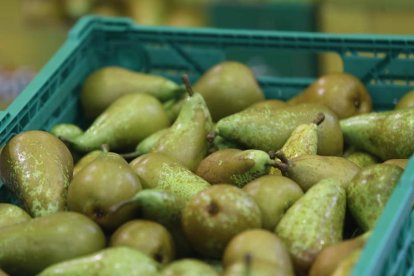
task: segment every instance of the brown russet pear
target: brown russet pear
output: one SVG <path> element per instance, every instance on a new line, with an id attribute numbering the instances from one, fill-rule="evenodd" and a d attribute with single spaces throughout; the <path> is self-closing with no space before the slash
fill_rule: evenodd
<path id="1" fill-rule="evenodd" d="M 116 153 L 109 152 L 102 154 L 79 171 L 75 177 L 71 181 L 68 192 L 68 206 L 69 210 L 83 213 L 95 221 L 102 227 L 108 230 L 113 230 L 123 223 L 133 218 L 135 206 L 129 206 L 112 212 L 111 207 L 116 204 L 132 197 L 142 189 L 139 178 L 125 160 Z"/>
<path id="2" fill-rule="evenodd" d="M 149 220 L 131 220 L 120 226 L 112 235 L 110 239 L 110 246 L 125 246 L 133 248 L 145 254 L 161 264 L 161 265 L 165 265 L 173 260 L 175 256 L 175 248 L 173 240 L 170 234 L 166 228 L 160 224 Z"/>
<path id="3" fill-rule="evenodd" d="M 372 100 L 370 95 L 363 83 L 353 75 L 341 72 L 325 74 L 318 79 L 302 92 L 288 101 L 289 104 L 310 103 L 315 103 L 322 104 L 328 107 L 337 114 L 340 119 L 350 117 L 354 115 L 371 112 L 372 108 Z"/>
<path id="4" fill-rule="evenodd" d="M 242 190 L 234 186 L 226 184 L 216 184 L 200 192 L 189 201 L 183 210 L 182 217 L 182 223 L 183 229 L 192 246 L 201 256 L 215 258 L 220 258 L 227 244 L 233 237 L 247 229 L 260 228 L 262 224 L 260 210 L 251 196 Z"/>
<path id="5" fill-rule="evenodd" d="M 14 137 L 4 146 L 1 152 L 0 159 L 0 175 L 5 185 L 23 204 L 25 209 L 31 216 L 35 217 L 42 216 L 58 212 L 66 209 L 66 201 L 67 189 L 72 178 L 73 164 L 73 159 L 71 154 L 65 144 L 56 137 L 48 132 L 36 130 L 22 132 Z"/>
<path id="6" fill-rule="evenodd" d="M 249 67 L 239 62 L 233 61 L 226 61 L 215 65 L 202 75 L 198 81 L 194 84 L 194 90 L 200 93 L 204 98 L 211 113 L 212 118 L 215 122 L 228 115 L 239 112 L 253 104 L 261 101 L 265 99 L 264 95 L 256 80 L 253 72 Z"/>
<path id="7" fill-rule="evenodd" d="M 238 143 L 247 148 L 263 150 L 267 152 L 280 150 L 286 142 L 292 133 L 299 125 L 308 123 L 315 118 L 320 113 L 325 114 L 325 119 L 317 129 L 318 135 L 317 153 L 321 155 L 336 155 L 341 156 L 343 152 L 343 138 L 338 119 L 336 115 L 328 108 L 319 104 L 299 104 L 278 109 L 266 108 L 250 110 L 245 110 L 228 116 L 217 122 L 216 127 L 219 135 L 227 139 Z"/>
<path id="8" fill-rule="evenodd" d="M 130 93 L 146 93 L 162 101 L 165 101 L 179 95 L 183 90 L 175 82 L 160 76 L 147 74 L 130 70 L 129 69 L 113 66 L 108 66 L 97 70 L 91 73 L 83 83 L 82 91 L 80 97 L 83 111 L 86 117 L 90 118 L 94 118 L 101 114 L 105 109 L 121 96 Z"/>
<path id="9" fill-rule="evenodd" d="M 286 247 L 282 241 L 273 233 L 262 229 L 254 229 L 250 230 L 247 230 L 240 233 L 231 240 L 226 247 L 223 257 L 223 264 L 225 269 L 238 262 L 243 262 L 246 255 L 250 255 L 252 259 L 269 262 L 275 265 L 278 270 L 278 274 L 283 275 L 294 275 L 292 262 Z"/>

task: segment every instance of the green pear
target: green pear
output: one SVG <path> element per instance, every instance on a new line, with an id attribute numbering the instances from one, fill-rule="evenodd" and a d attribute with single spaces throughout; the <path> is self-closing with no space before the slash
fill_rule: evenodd
<path id="1" fill-rule="evenodd" d="M 293 275 L 291 274 L 286 274 L 285 271 L 281 271 L 279 267 L 273 263 L 257 259 L 252 258 L 248 255 L 246 255 L 245 261 L 238 262 L 234 263 L 228 267 L 224 271 L 223 276 L 243 276 L 247 275 L 252 276 L 275 276 Z"/>
<path id="2" fill-rule="evenodd" d="M 303 192 L 299 185 L 287 177 L 275 175 L 268 175 L 257 178 L 243 187 L 244 191 L 251 195 L 261 210 L 263 227 L 265 229 L 273 231 L 285 213 L 299 198 L 303 196 Z"/>
<path id="3" fill-rule="evenodd" d="M 351 275 L 352 271 L 354 267 L 357 263 L 359 259 L 362 252 L 362 249 L 357 249 L 347 257 L 340 263 L 338 265 L 334 272 L 330 275 L 333 276 L 346 276 Z"/>
<path id="4" fill-rule="evenodd" d="M 143 253 L 131 248 L 125 247 L 114 247 L 112 248 L 107 248 L 89 255 L 73 259 L 53 265 L 47 268 L 40 273 L 39 276 L 70 275 L 123 275 L 140 276 L 142 275 L 155 276 L 159 275 L 159 265 L 153 260 Z"/>
<path id="5" fill-rule="evenodd" d="M 316 118 L 317 114 L 322 112 L 325 116 L 325 120 L 318 128 L 318 154 L 323 155 L 342 155 L 343 147 L 343 139 L 337 116 L 333 112 L 323 105 L 311 104 L 303 104 L 295 106 L 290 106 L 278 109 L 268 108 L 253 110 L 246 110 L 226 117 L 217 122 L 216 127 L 219 135 L 229 140 L 234 141 L 248 148 L 263 150 L 267 152 L 280 150 L 286 142 L 295 128 L 304 123 L 309 123 L 309 118 Z"/>
<path id="6" fill-rule="evenodd" d="M 349 155 L 345 157 L 347 160 L 351 161 L 357 165 L 361 168 L 374 164 L 378 163 L 380 161 L 376 157 L 368 153 L 360 151 L 356 151 L 349 154 Z"/>
<path id="7" fill-rule="evenodd" d="M 405 169 L 407 165 L 408 161 L 408 159 L 389 159 L 389 160 L 382 162 L 385 164 L 393 164 L 398 166 L 402 168 L 403 169 Z"/>
<path id="8" fill-rule="evenodd" d="M 312 155 L 317 155 L 318 137 L 318 127 L 324 120 L 326 116 L 322 113 L 318 113 L 317 118 L 311 123 L 306 124 L 302 124 L 296 127 L 291 134 L 281 149 L 283 151 L 287 158 L 292 158 L 307 154 Z"/>
<path id="9" fill-rule="evenodd" d="M 171 263 L 162 270 L 161 273 L 162 276 L 197 276 L 201 275 L 206 276 L 218 276 L 219 274 L 209 265 L 197 259 L 181 259 Z"/>
<path id="10" fill-rule="evenodd" d="M 309 276 L 329 276 L 333 273 L 340 263 L 356 250 L 362 249 L 370 236 L 371 232 L 368 232 L 364 234 L 356 237 L 352 239 L 343 241 L 324 248 L 317 257 L 310 270 Z"/>
<path id="11" fill-rule="evenodd" d="M 225 269 L 238 262 L 243 262 L 246 255 L 250 255 L 252 259 L 266 262 L 274 264 L 277 269 L 277 275 L 294 275 L 293 265 L 292 264 L 289 253 L 285 245 L 274 233 L 260 229 L 253 229 L 242 232 L 236 236 L 228 243 L 223 256 L 223 263 Z"/>
<path id="12" fill-rule="evenodd" d="M 328 107 L 337 114 L 339 118 L 346 118 L 358 114 L 366 113 L 372 111 L 372 100 L 370 95 L 363 83 L 354 76 L 343 72 L 337 72 L 335 73 L 326 74 L 319 78 L 302 92 L 288 101 L 289 104 L 310 103 L 315 103 L 322 104 Z"/>
<path id="13" fill-rule="evenodd" d="M 379 157 L 383 160 L 393 159 L 408 158 L 414 153 L 414 135 L 412 135 L 414 131 L 414 109 L 410 108 L 400 110 L 381 112 L 375 112 L 359 115 L 346 119 L 340 121 L 341 128 L 343 132 L 345 141 L 350 144 L 360 149 Z"/>
<path id="14" fill-rule="evenodd" d="M 244 148 L 240 145 L 232 141 L 230 141 L 218 135 L 217 135 L 213 132 L 212 132 L 208 134 L 207 139 L 207 140 L 209 144 L 208 155 L 217 151 L 225 149 L 231 149 L 229 148 L 236 149 L 242 149 Z"/>
<path id="15" fill-rule="evenodd" d="M 239 112 L 251 105 L 257 102 L 264 100 L 264 94 L 259 86 L 253 73 L 249 67 L 239 62 L 231 61 L 225 61 L 216 65 L 211 68 L 201 76 L 194 86 L 195 91 L 198 91 L 204 98 L 211 113 L 213 120 L 217 121 L 224 117 L 234 113 Z"/>
<path id="16" fill-rule="evenodd" d="M 341 241 L 345 214 L 346 202 L 346 194 L 345 189 L 338 180 L 332 179 L 323 179 L 307 191 L 304 196 L 297 200 L 281 219 L 275 230 L 277 235 L 286 245 L 292 257 L 295 268 L 298 272 L 307 273 L 311 265 L 323 248 Z"/>
<path id="17" fill-rule="evenodd" d="M 175 256 L 175 248 L 171 235 L 165 227 L 155 222 L 147 220 L 131 220 L 120 226 L 112 235 L 110 239 L 110 246 L 125 246 L 133 248 L 143 253 L 163 265 L 165 265 L 173 260 Z"/>
<path id="18" fill-rule="evenodd" d="M 287 103 L 281 100 L 273 99 L 268 99 L 258 102 L 255 103 L 246 108 L 246 110 L 262 109 L 266 109 L 271 108 L 277 109 L 285 107 L 288 105 Z"/>
<path id="19" fill-rule="evenodd" d="M 50 131 L 52 134 L 59 138 L 61 138 L 64 140 L 70 140 L 75 138 L 83 134 L 83 130 L 79 127 L 77 125 L 65 123 L 61 123 L 54 126 Z"/>
<path id="20" fill-rule="evenodd" d="M 9 276 L 9 274 L 6 274 L 0 267 L 0 276 Z"/>
<path id="21" fill-rule="evenodd" d="M 189 201 L 183 210 L 182 217 L 182 224 L 184 232 L 194 249 L 202 256 L 207 257 L 220 258 L 228 242 L 239 233 L 247 229 L 260 228 L 262 224 L 260 210 L 252 197 L 240 189 L 234 186 L 225 184 L 216 184 L 200 192 Z"/>
<path id="22" fill-rule="evenodd" d="M 249 182 L 261 176 L 268 174 L 271 166 L 277 166 L 277 162 L 271 159 L 268 153 L 260 150 L 243 150 L 229 148 L 220 150 L 213 153 L 208 156 L 201 161 L 195 173 L 211 184 L 223 183 L 235 185 L 239 187 L 242 187 Z"/>
<path id="23" fill-rule="evenodd" d="M 297 183 L 305 192 L 314 185 L 323 179 L 328 178 L 332 178 L 336 179 L 344 185 L 345 185 L 359 172 L 360 168 L 352 162 L 342 157 L 332 156 L 308 155 L 304 155 L 288 160 L 287 176 Z"/>
<path id="24" fill-rule="evenodd" d="M 408 91 L 401 99 L 400 98 L 396 105 L 394 109 L 396 110 L 408 108 L 414 107 L 414 90 L 410 90 L 412 91 Z"/>
<path id="25" fill-rule="evenodd" d="M 208 143 L 206 138 L 209 132 L 211 132 L 213 128 L 210 113 L 202 96 L 197 93 L 193 93 L 187 76 L 183 76 L 183 80 L 186 84 L 189 95 L 186 99 L 174 124 L 169 128 L 168 133 L 162 136 L 154 146 L 152 152 L 162 153 L 176 160 L 194 172 L 200 162 L 205 156 L 208 150 Z"/>
<path id="26" fill-rule="evenodd" d="M 30 215 L 26 213 L 26 211 L 15 205 L 6 203 L 0 203 L 0 228 L 6 227 L 12 225 L 28 221 L 31 219 Z"/>
<path id="27" fill-rule="evenodd" d="M 11 190 L 16 197 L 22 202 L 27 212 L 34 217 L 42 216 L 65 210 L 67 189 L 72 177 L 73 163 L 73 159 L 70 152 L 63 142 L 53 135 L 44 131 L 33 130 L 23 132 L 15 136 L 6 144 L 1 153 L 0 158 L 0 175 L 6 187 Z"/>
<path id="28" fill-rule="evenodd" d="M 145 154 L 131 161 L 130 165 L 134 171 L 139 177 L 144 188 L 144 189 L 151 188 L 156 188 L 160 190 L 166 191 L 178 197 L 179 200 L 185 204 L 188 201 L 196 194 L 201 191 L 210 186 L 210 184 L 206 181 L 192 172 L 188 169 L 168 156 L 158 153 L 148 153 L 150 154 Z"/>
<path id="29" fill-rule="evenodd" d="M 71 212 L 59 212 L 57 213 L 37 218 L 7 227 L 1 229 L 0 234 L 0 267 L 8 273 L 15 275 L 35 275 L 48 266 L 63 261 L 89 254 L 101 249 L 105 247 L 105 237 L 101 229 L 91 220 L 82 214 Z"/>
<path id="30" fill-rule="evenodd" d="M 169 100 L 163 103 L 163 106 L 166 113 L 169 119 L 171 124 L 176 120 L 181 110 L 186 98 L 186 94 L 185 93 L 181 95 L 179 96 L 181 97 Z"/>
<path id="31" fill-rule="evenodd" d="M 365 230 L 373 229 L 375 225 L 395 187 L 403 171 L 399 166 L 387 164 L 375 164 L 364 168 L 354 177 L 347 187 L 347 200 L 348 208 L 360 227 Z"/>
<path id="32" fill-rule="evenodd" d="M 76 150 L 83 152 L 87 152 L 98 149 L 104 144 L 107 144 L 112 151 L 117 150 L 132 150 L 137 144 L 148 136 L 159 130 L 169 126 L 169 121 L 165 112 L 160 102 L 154 97 L 150 95 L 132 93 L 123 95 L 106 108 L 94 121 L 85 132 L 81 135 L 69 140 L 69 141 Z"/>
<path id="33" fill-rule="evenodd" d="M 139 155 L 145 154 L 151 152 L 160 139 L 166 135 L 169 131 L 169 128 L 164 128 L 166 129 L 162 129 L 154 133 L 146 138 L 138 144 L 135 150 L 135 152 Z"/>
<path id="34" fill-rule="evenodd" d="M 128 220 L 134 218 L 134 206 L 128 206 L 114 212 L 110 211 L 112 206 L 133 196 L 143 188 L 138 177 L 126 161 L 116 153 L 104 153 L 84 167 L 72 180 L 69 187 L 67 201 L 69 210 L 83 213 L 95 221 L 104 228 L 110 230 L 114 229 Z"/>
<path id="35" fill-rule="evenodd" d="M 92 151 L 83 156 L 80 160 L 77 161 L 73 169 L 73 176 L 74 178 L 79 172 L 80 171 L 90 163 L 96 159 L 98 157 L 104 154 L 105 153 L 101 150 L 96 150 Z"/>
<path id="36" fill-rule="evenodd" d="M 133 71 L 119 67 L 112 66 L 99 69 L 90 74 L 84 82 L 80 97 L 83 111 L 86 117 L 90 118 L 94 118 L 101 114 L 105 109 L 120 97 L 129 93 L 143 93 L 148 94 L 162 101 L 168 100 L 182 93 L 183 89 L 179 87 L 176 83 L 161 76 L 147 74 Z"/>

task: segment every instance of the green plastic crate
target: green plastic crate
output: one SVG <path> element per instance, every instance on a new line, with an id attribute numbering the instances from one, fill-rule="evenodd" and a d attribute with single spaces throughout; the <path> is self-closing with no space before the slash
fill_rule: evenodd
<path id="1" fill-rule="evenodd" d="M 154 74 L 159 74 L 178 81 L 182 73 L 188 73 L 193 81 L 211 66 L 228 58 L 227 53 L 235 48 L 259 52 L 264 49 L 302 51 L 317 53 L 335 52 L 343 59 L 344 70 L 357 76 L 366 84 L 373 98 L 375 110 L 391 109 L 399 98 L 414 86 L 414 37 L 400 36 L 340 35 L 266 31 L 254 31 L 207 29 L 180 29 L 161 27 L 146 27 L 134 25 L 129 19 L 109 19 L 97 17 L 85 17 L 71 31 L 66 42 L 29 85 L 4 112 L 0 112 L 0 146 L 19 132 L 32 129 L 41 129 L 48 130 L 54 125 L 61 122 L 73 122 L 83 124 L 79 100 L 80 87 L 87 75 L 98 68 L 109 65 L 117 65 Z M 414 195 L 414 158 L 411 158 L 407 167 L 385 209 L 352 275 L 414 275 L 414 214 L 412 210 Z M 282 78 L 269 75 L 261 75 L 257 77 L 268 98 L 288 99 L 310 84 L 315 79 L 299 77 Z M 0 192 L 0 201 L 12 201 L 3 188 Z"/>

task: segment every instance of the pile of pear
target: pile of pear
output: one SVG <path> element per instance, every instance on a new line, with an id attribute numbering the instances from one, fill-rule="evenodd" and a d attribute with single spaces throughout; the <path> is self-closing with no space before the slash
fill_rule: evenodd
<path id="1" fill-rule="evenodd" d="M 363 83 L 348 73 L 325 74 L 289 101 L 267 100 L 252 70 L 239 62 L 226 61 L 213 66 L 191 85 L 188 76 L 184 75 L 180 84 L 160 76 L 141 73 L 117 67 L 105 67 L 94 72 L 84 81 L 80 97 L 80 104 L 85 121 L 91 122 L 86 129 L 64 122 L 48 130 L 29 130 L 16 134 L 2 147 L 0 155 L 0 176 L 4 186 L 3 190 L 13 194 L 17 204 L 0 203 L 0 275 L 289 275 L 349 275 L 354 267 L 406 165 L 408 159 L 414 151 L 414 108 L 402 103 L 393 111 L 373 112 L 371 97 Z"/>

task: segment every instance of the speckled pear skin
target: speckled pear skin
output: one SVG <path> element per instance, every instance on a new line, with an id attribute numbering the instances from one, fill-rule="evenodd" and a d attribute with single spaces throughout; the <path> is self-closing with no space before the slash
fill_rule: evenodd
<path id="1" fill-rule="evenodd" d="M 31 219 L 30 215 L 24 210 L 21 208 L 15 205 L 7 203 L 0 203 L 0 228 L 5 227 L 23 222 L 27 221 Z"/>
<path id="2" fill-rule="evenodd" d="M 335 156 L 305 155 L 303 155 L 289 160 L 289 164 L 287 172 L 287 176 L 296 182 L 305 191 L 309 190 L 313 185 L 326 178 L 334 178 L 344 185 L 346 185 L 359 172 L 360 168 L 352 162 L 344 158 Z"/>
<path id="3" fill-rule="evenodd" d="M 198 275 L 209 276 L 219 276 L 219 274 L 215 271 L 213 267 L 206 263 L 197 259 L 192 259 L 186 258 L 188 259 L 183 259 L 175 261 L 171 263 L 161 271 L 161 276 L 176 276 L 180 275 L 183 276 L 187 275 L 189 276 L 194 275 L 194 276 Z"/>
<path id="4" fill-rule="evenodd" d="M 393 111 L 379 112 L 374 112 L 356 116 L 346 119 L 340 121 L 341 128 L 343 132 L 345 141 L 354 146 L 367 152 L 377 156 L 384 161 L 390 159 L 409 158 L 414 152 L 414 108 Z"/>
<path id="5" fill-rule="evenodd" d="M 260 210 L 252 197 L 242 190 L 234 186 L 226 184 L 217 184 L 210 187 L 199 193 L 189 201 L 183 210 L 182 217 L 182 227 L 193 248 L 203 257 L 220 258 L 227 244 L 233 237 L 247 229 L 261 228 L 262 224 Z"/>
<path id="6" fill-rule="evenodd" d="M 342 155 L 343 147 L 343 139 L 337 116 L 333 112 L 323 105 L 311 104 L 301 104 L 294 106 L 290 106 L 278 109 L 269 108 L 265 108 L 257 110 L 246 110 L 226 117 L 217 122 L 218 134 L 227 139 L 232 140 L 248 148 L 259 149 L 267 152 L 271 150 L 277 151 L 282 148 L 295 128 L 302 124 L 307 123 L 314 118 L 321 112 L 325 114 L 325 120 L 318 128 L 318 154 L 323 155 Z"/>
<path id="7" fill-rule="evenodd" d="M 6 187 L 22 202 L 26 211 L 33 217 L 43 216 L 65 210 L 67 190 L 72 177 L 73 165 L 73 159 L 70 152 L 63 142 L 53 135 L 47 132 L 34 130 L 23 132 L 15 136 L 6 144 L 1 153 L 0 158 L 0 174 Z"/>
<path id="8" fill-rule="evenodd" d="M 348 207 L 352 216 L 354 217 L 360 227 L 364 230 L 369 230 L 373 229 L 387 202 L 403 171 L 399 166 L 388 164 L 375 164 L 364 168 L 357 174 L 347 187 L 347 197 Z"/>
<path id="9" fill-rule="evenodd" d="M 104 276 L 115 275 L 125 275 L 138 276 L 142 275 L 155 276 L 159 275 L 159 264 L 143 253 L 137 250 L 127 247 L 114 247 L 112 248 L 108 248 L 86 256 L 70 260 L 56 264 L 47 268 L 40 273 L 39 276 L 66 275 L 78 276 L 85 275 L 100 275 Z"/>
<path id="10" fill-rule="evenodd" d="M 354 152 L 345 157 L 347 160 L 351 161 L 357 165 L 361 168 L 374 164 L 378 163 L 379 162 L 378 158 L 368 153 L 359 151 L 355 151 L 357 152 Z"/>
<path id="11" fill-rule="evenodd" d="M 268 153 L 258 150 L 244 150 L 244 151 L 237 149 L 222 149 L 211 154 L 201 161 L 195 173 L 211 184 L 225 183 L 234 185 L 241 188 L 249 182 L 259 177 L 269 173 L 271 160 Z"/>
<path id="12" fill-rule="evenodd" d="M 187 202 L 196 194 L 201 191 L 210 186 L 210 184 L 206 181 L 192 172 L 188 169 L 168 156 L 158 153 L 148 153 L 150 154 L 145 154 L 131 161 L 130 165 L 139 177 L 144 188 L 156 188 L 160 190 L 166 191 L 176 196 L 180 201 Z"/>
<path id="13" fill-rule="evenodd" d="M 320 251 L 327 246 L 337 243 L 341 241 L 346 207 L 346 194 L 345 189 L 336 179 L 324 179 L 315 185 L 289 209 L 279 223 L 275 230 L 277 236 L 284 241 L 293 259 L 293 262 L 296 270 L 307 274 L 307 272 Z"/>
<path id="14" fill-rule="evenodd" d="M 152 96 L 145 94 L 139 94 L 133 93 L 121 96 L 109 106 L 98 116 L 87 130 L 83 134 L 72 139 L 70 141 L 75 149 L 82 152 L 88 152 L 93 150 L 100 149 L 103 144 L 107 144 L 111 151 L 130 151 L 134 149 L 138 143 L 151 134 L 170 125 L 169 120 L 159 100 Z"/>
<path id="15" fill-rule="evenodd" d="M 283 146 L 281 150 L 283 151 L 287 158 L 292 158 L 297 157 L 304 154 L 313 155 L 317 155 L 318 137 L 318 132 L 317 130 L 318 126 L 312 122 L 308 124 L 302 124 L 295 128 Z"/>
<path id="16" fill-rule="evenodd" d="M 0 232 L 0 267 L 12 275 L 35 275 L 48 266 L 56 263 L 95 252 L 104 248 L 106 243 L 104 234 L 97 224 L 82 214 L 71 212 L 59 212 L 46 216 L 40 217 L 18 224 L 3 228 Z"/>
<path id="17" fill-rule="evenodd" d="M 203 97 L 197 93 L 194 94 L 186 98 L 178 117 L 167 133 L 162 137 L 158 141 L 151 152 L 155 152 L 164 154 L 176 160 L 192 171 L 196 169 L 201 160 L 206 156 L 208 149 L 207 135 L 212 131 L 213 125 L 209 111 Z"/>

